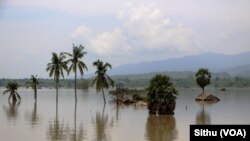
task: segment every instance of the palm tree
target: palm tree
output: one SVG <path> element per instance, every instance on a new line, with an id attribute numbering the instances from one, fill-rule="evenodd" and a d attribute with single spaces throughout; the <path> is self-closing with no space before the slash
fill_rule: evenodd
<path id="1" fill-rule="evenodd" d="M 63 60 L 67 59 L 66 58 L 66 56 L 62 53 L 61 52 L 59 56 L 55 53 L 53 51 L 52 55 L 51 62 L 47 64 L 47 68 L 46 71 L 49 71 L 49 75 L 50 77 L 54 76 L 54 79 L 56 83 L 56 102 L 58 102 L 58 93 L 59 81 L 61 75 L 64 79 L 64 75 L 63 70 L 67 71 L 67 62 Z"/>
<path id="2" fill-rule="evenodd" d="M 36 76 L 32 75 L 31 76 L 30 81 L 26 82 L 26 86 L 29 87 L 31 87 L 34 91 L 34 98 L 36 102 L 37 100 L 37 87 L 40 83 L 39 79 L 37 78 L 37 74 Z"/>
<path id="3" fill-rule="evenodd" d="M 65 52 L 64 54 L 68 55 L 71 58 L 66 62 L 70 62 L 71 64 L 68 70 L 68 75 L 69 73 L 72 69 L 75 74 L 75 84 L 74 82 L 75 88 L 75 100 L 77 103 L 77 95 L 76 88 L 77 90 L 76 85 L 77 77 L 77 67 L 79 70 L 81 75 L 83 75 L 83 71 L 84 69 L 87 70 L 87 67 L 84 62 L 83 63 L 80 59 L 84 57 L 84 55 L 88 52 L 84 52 L 84 47 L 82 45 L 76 46 L 73 44 L 73 49 L 72 54 Z"/>
<path id="4" fill-rule="evenodd" d="M 17 82 L 13 81 L 12 82 L 8 82 L 7 87 L 6 85 L 6 89 L 3 93 L 3 94 L 10 93 L 8 100 L 10 100 L 12 98 L 13 103 L 17 101 L 17 97 L 20 101 L 21 99 L 21 98 L 17 91 L 17 90 L 19 86 Z"/>
<path id="5" fill-rule="evenodd" d="M 156 114 L 157 109 L 158 111 L 158 113 L 161 114 L 174 114 L 173 110 L 174 111 L 176 103 L 175 104 L 176 97 L 178 94 L 178 92 L 175 87 L 173 83 L 171 81 L 169 76 L 163 75 L 158 74 L 150 80 L 150 84 L 148 88 L 147 87 L 148 95 L 148 105 L 149 113 L 152 114 Z"/>
<path id="6" fill-rule="evenodd" d="M 202 68 L 198 70 L 195 75 L 197 84 L 202 88 L 202 89 L 204 95 L 204 90 L 205 86 L 209 85 L 210 84 L 211 74 L 208 70 L 209 69 Z"/>
<path id="7" fill-rule="evenodd" d="M 107 63 L 108 62 L 104 63 L 98 59 L 97 61 L 93 62 L 93 66 L 96 66 L 96 70 L 97 69 L 95 73 L 96 75 L 95 79 L 93 80 L 92 85 L 94 85 L 95 84 L 97 92 L 98 91 L 102 91 L 104 102 L 105 105 L 106 103 L 106 102 L 104 94 L 104 90 L 103 90 L 104 88 L 108 89 L 111 84 L 112 88 L 114 86 L 114 82 L 106 73 L 108 68 L 112 68 L 111 64 Z"/>

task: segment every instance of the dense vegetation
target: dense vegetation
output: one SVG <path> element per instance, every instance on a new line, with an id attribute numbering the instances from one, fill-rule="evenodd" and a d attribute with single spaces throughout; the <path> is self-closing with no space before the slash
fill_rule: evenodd
<path id="1" fill-rule="evenodd" d="M 164 74 L 170 76 L 175 86 L 181 88 L 186 88 L 199 87 L 196 82 L 195 77 L 195 73 L 193 72 L 164 72 L 160 73 L 154 73 L 144 74 L 132 75 L 128 75 L 112 76 L 113 79 L 117 84 L 121 84 L 125 86 L 123 87 L 134 88 L 144 88 L 148 86 L 149 85 L 149 81 L 154 75 L 159 74 Z M 233 77 L 226 73 L 213 73 L 209 87 L 250 87 L 250 78 L 244 77 Z"/>
<path id="2" fill-rule="evenodd" d="M 45 79 L 39 78 L 40 84 L 39 83 L 39 88 L 54 88 L 55 83 L 54 80 L 55 79 Z M 59 83 L 59 87 L 70 88 L 74 88 L 74 81 L 76 80 L 72 79 L 62 79 Z M 91 80 L 82 79 L 78 79 L 80 80 L 77 80 L 77 88 L 80 89 L 87 89 L 90 83 L 89 81 Z M 14 79 L 21 87 L 26 87 L 25 83 L 30 80 L 28 79 Z M 9 81 L 12 81 L 13 79 L 6 79 L 2 78 L 4 79 L 0 79 L 0 87 L 5 87 Z"/>
<path id="3" fill-rule="evenodd" d="M 219 87 L 217 88 L 224 87 L 250 87 L 250 78 L 244 77 L 233 77 L 226 73 L 214 73 L 216 74 L 212 74 L 212 76 L 211 81 L 209 87 Z M 115 83 L 117 84 L 121 84 L 124 86 L 122 87 L 131 88 L 146 88 L 149 84 L 150 79 L 157 73 L 150 73 L 148 74 L 143 74 L 125 75 L 121 75 L 111 76 Z M 169 75 L 176 87 L 182 88 L 186 88 L 199 87 L 196 83 L 195 77 L 195 73 L 193 72 L 164 72 L 159 74 L 164 74 Z M 77 82 L 77 88 L 80 89 L 86 89 L 91 86 L 91 81 L 92 83 L 93 78 L 90 78 L 86 79 L 78 79 Z M 46 79 L 38 78 L 41 82 L 40 87 L 50 88 L 54 88 L 55 83 L 53 79 Z M 62 79 L 59 84 L 59 87 L 72 88 L 74 88 L 74 79 Z M 9 81 L 13 80 L 11 79 L 7 79 L 4 78 L 0 79 L 0 87 L 5 87 Z M 15 79 L 15 80 L 19 85 L 24 86 L 27 81 L 29 81 L 29 79 Z"/>
<path id="4" fill-rule="evenodd" d="M 171 79 L 166 75 L 160 75 L 158 74 L 150 80 L 150 84 L 147 88 L 148 107 L 150 115 L 151 114 L 156 114 L 158 110 L 158 114 L 173 114 L 175 108 L 176 102 L 175 102 L 178 92 L 175 87 L 171 81 Z"/>

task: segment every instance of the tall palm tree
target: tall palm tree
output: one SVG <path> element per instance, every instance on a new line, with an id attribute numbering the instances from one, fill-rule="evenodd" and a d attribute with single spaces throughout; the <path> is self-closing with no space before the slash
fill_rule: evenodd
<path id="1" fill-rule="evenodd" d="M 51 62 L 47 64 L 47 67 L 46 71 L 49 71 L 49 75 L 50 77 L 54 76 L 54 79 L 56 83 L 56 102 L 58 102 L 58 93 L 59 81 L 61 75 L 64 79 L 64 75 L 63 70 L 67 71 L 67 62 L 65 61 L 66 57 L 63 53 L 60 53 L 59 57 L 56 53 L 53 52 L 52 55 Z"/>
<path id="2" fill-rule="evenodd" d="M 204 95 L 204 90 L 205 86 L 209 85 L 210 84 L 211 74 L 208 70 L 209 69 L 202 68 L 198 70 L 195 75 L 197 84 L 202 88 L 202 89 Z"/>
<path id="3" fill-rule="evenodd" d="M 108 89 L 111 84 L 112 88 L 114 86 L 114 82 L 111 78 L 111 77 L 106 74 L 108 68 L 112 68 L 111 64 L 107 63 L 108 62 L 104 63 L 98 59 L 97 61 L 93 62 L 93 66 L 96 66 L 96 70 L 97 69 L 95 73 L 96 75 L 95 79 L 93 80 L 92 85 L 94 85 L 95 84 L 97 92 L 98 91 L 102 91 L 104 102 L 105 105 L 106 103 L 106 102 L 104 94 L 104 90 L 103 90 L 104 88 Z"/>
<path id="4" fill-rule="evenodd" d="M 77 77 L 77 67 L 79 70 L 81 75 L 83 75 L 83 71 L 84 69 L 87 70 L 87 67 L 84 62 L 83 62 L 79 59 L 83 58 L 86 53 L 87 55 L 87 52 L 83 52 L 84 48 L 82 45 L 76 46 L 73 43 L 73 49 L 72 54 L 65 52 L 64 54 L 68 55 L 71 58 L 66 62 L 70 62 L 72 64 L 69 66 L 68 73 L 69 75 L 69 72 L 73 71 L 75 74 L 75 84 L 74 82 L 75 88 L 75 100 L 77 103 L 77 95 L 76 88 L 77 90 L 76 85 Z"/>
<path id="5" fill-rule="evenodd" d="M 7 87 L 6 85 L 6 89 L 3 93 L 3 94 L 10 93 L 8 100 L 10 100 L 12 98 L 13 103 L 17 101 L 17 97 L 20 101 L 21 99 L 21 98 L 17 91 L 17 90 L 19 86 L 17 82 L 13 81 L 12 82 L 8 82 Z"/>
<path id="6" fill-rule="evenodd" d="M 25 83 L 27 84 L 26 85 L 27 87 L 31 87 L 34 91 L 34 98 L 36 102 L 37 100 L 37 87 L 40 83 L 39 79 L 37 78 L 37 74 L 36 76 L 32 75 L 31 76 L 31 77 L 29 81 Z"/>

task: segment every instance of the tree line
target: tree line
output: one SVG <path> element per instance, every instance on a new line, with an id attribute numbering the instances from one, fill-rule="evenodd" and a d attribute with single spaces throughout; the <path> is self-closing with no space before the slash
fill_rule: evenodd
<path id="1" fill-rule="evenodd" d="M 240 87 L 238 88 L 250 87 L 250 78 L 238 77 L 229 77 L 225 78 L 215 77 L 212 76 L 211 80 L 211 84 L 210 87 L 219 87 L 217 88 L 224 87 Z M 145 88 L 149 85 L 150 77 L 149 78 L 145 78 L 141 77 L 142 78 L 137 78 L 134 75 L 132 79 L 129 75 L 126 76 L 111 76 L 112 78 L 116 83 L 117 86 L 117 84 L 121 84 L 128 88 Z M 191 77 L 181 78 L 177 78 L 171 77 L 172 80 L 176 87 L 185 88 L 190 88 L 197 87 L 197 85 L 194 80 L 194 76 L 189 76 Z M 77 89 L 87 89 L 90 87 L 92 87 L 91 83 L 93 80 L 93 78 L 87 78 L 89 79 L 83 78 L 85 79 L 77 79 L 77 83 L 76 85 Z M 26 87 L 25 84 L 29 79 L 7 79 L 3 78 L 1 79 L 0 80 L 0 87 L 5 87 L 9 81 L 16 81 L 21 86 Z M 50 88 L 48 89 L 54 88 L 54 81 L 53 79 L 49 79 L 39 78 L 41 82 L 38 88 Z M 59 87 L 68 88 L 74 88 L 74 79 L 67 79 L 69 78 L 60 80 Z"/>

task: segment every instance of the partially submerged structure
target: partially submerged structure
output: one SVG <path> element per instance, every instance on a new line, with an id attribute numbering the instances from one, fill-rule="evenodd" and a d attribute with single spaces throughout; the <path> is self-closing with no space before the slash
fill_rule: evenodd
<path id="1" fill-rule="evenodd" d="M 217 97 L 211 94 L 206 93 L 202 93 L 196 97 L 195 100 L 198 101 L 219 101 L 221 100 Z"/>

